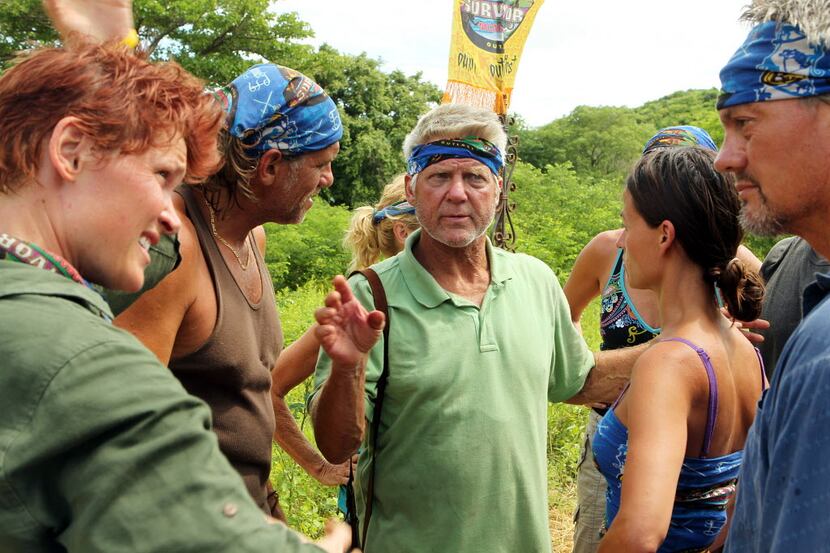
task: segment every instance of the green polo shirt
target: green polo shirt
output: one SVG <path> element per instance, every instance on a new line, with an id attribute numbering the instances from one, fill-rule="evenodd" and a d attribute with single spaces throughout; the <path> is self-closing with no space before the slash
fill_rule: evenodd
<path id="1" fill-rule="evenodd" d="M 284 527 L 269 525 L 249 496 L 241 480 L 219 450 L 214 433 L 210 429 L 210 411 L 203 402 L 187 394 L 177 380 L 134 337 L 104 321 L 110 309 L 98 294 L 64 277 L 30 266 L 0 259 L 0 447 L 0 551 L 5 553 L 40 552 L 118 553 L 301 552 L 322 551 L 316 546 L 299 544 L 299 536 Z"/>
<path id="2" fill-rule="evenodd" d="M 390 371 L 380 426 L 373 510 L 365 553 L 447 552 L 460 553 L 530 553 L 550 551 L 546 475 L 547 404 L 568 399 L 580 390 L 595 358 L 571 323 L 568 305 L 554 274 L 542 261 L 526 255 L 509 253 L 486 245 L 492 280 L 480 307 L 443 289 L 417 261 L 411 252 L 421 233 L 412 233 L 402 254 L 374 266 L 384 286 L 390 310 Z M 372 419 L 377 380 L 382 370 L 383 340 L 372 349 L 366 371 L 367 419 Z M 357 487 L 358 512 L 363 515 L 365 484 L 370 468 L 371 450 L 364 446 L 358 466 Z M 369 285 L 360 274 L 349 280 L 357 297 L 368 309 L 374 306 Z M 320 388 L 330 372 L 330 360 L 323 354 L 317 367 L 316 390 Z"/>

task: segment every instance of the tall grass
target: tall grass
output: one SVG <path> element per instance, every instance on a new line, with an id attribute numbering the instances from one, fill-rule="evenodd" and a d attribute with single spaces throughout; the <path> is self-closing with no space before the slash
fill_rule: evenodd
<path id="1" fill-rule="evenodd" d="M 272 451 L 272 462 L 271 481 L 280 497 L 280 502 L 290 526 L 313 538 L 321 537 L 326 519 L 337 517 L 337 488 L 323 486 L 296 464 L 290 456 L 274 444 Z M 292 343 L 312 325 L 314 310 L 321 305 L 329 287 L 328 283 L 321 281 L 310 281 L 295 290 L 278 290 L 277 301 L 280 312 L 286 345 Z M 305 405 L 306 399 L 313 387 L 313 376 L 295 388 L 286 396 L 286 400 L 296 420 L 313 445 L 314 440 Z"/>

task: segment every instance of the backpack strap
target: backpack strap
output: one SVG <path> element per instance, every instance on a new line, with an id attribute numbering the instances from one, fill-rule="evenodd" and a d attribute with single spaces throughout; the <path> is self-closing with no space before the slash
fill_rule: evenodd
<path id="1" fill-rule="evenodd" d="M 383 366 L 381 374 L 377 383 L 375 405 L 371 428 L 370 439 L 372 446 L 372 463 L 367 484 L 367 490 L 366 507 L 364 515 L 361 549 L 365 549 L 368 526 L 371 517 L 374 493 L 374 485 L 378 434 L 389 371 L 389 335 L 390 323 L 387 300 L 384 288 L 376 272 L 370 268 L 354 271 L 363 275 L 367 280 L 370 286 L 374 300 L 375 309 L 382 312 L 385 317 L 385 325 L 383 331 L 384 338 L 383 359 Z"/>

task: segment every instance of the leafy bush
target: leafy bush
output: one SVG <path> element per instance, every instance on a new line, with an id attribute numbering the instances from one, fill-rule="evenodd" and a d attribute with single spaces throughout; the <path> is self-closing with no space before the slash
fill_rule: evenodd
<path id="1" fill-rule="evenodd" d="M 623 174 L 640 154 L 643 144 L 656 130 L 653 124 L 640 122 L 631 108 L 604 106 L 600 107 L 578 106 L 570 114 L 537 129 L 519 129 L 519 155 L 521 159 L 541 169 L 546 166 L 570 162 L 579 173 L 601 176 L 611 176 Z"/>
<path id="2" fill-rule="evenodd" d="M 290 526 L 311 537 L 321 537 L 326 520 L 337 516 L 337 488 L 323 486 L 296 464 L 290 456 L 274 444 L 272 451 L 272 463 L 271 480 L 280 497 L 280 501 Z M 293 290 L 285 288 L 277 292 L 277 303 L 280 310 L 283 330 L 287 346 L 298 338 L 313 324 L 313 311 L 322 304 L 330 284 L 322 281 L 310 281 Z M 313 387 L 313 376 L 294 389 L 286 396 L 286 401 L 298 423 L 313 445 L 314 439 L 305 406 L 306 399 Z"/>
<path id="3" fill-rule="evenodd" d="M 342 246 L 342 239 L 351 215 L 347 208 L 339 206 L 331 206 L 319 199 L 308 213 L 303 223 L 298 225 L 288 225 L 266 224 L 267 241 L 266 246 L 266 263 L 277 291 L 297 288 L 309 281 L 327 280 L 344 272 L 351 257 Z"/>
<path id="4" fill-rule="evenodd" d="M 719 146 L 723 140 L 723 131 L 716 108 L 716 104 L 719 93 L 717 88 L 710 89 L 678 91 L 659 99 L 648 102 L 635 109 L 636 117 L 641 122 L 654 125 L 655 130 L 669 126 L 684 125 L 693 125 L 705 129 Z"/>
<path id="5" fill-rule="evenodd" d="M 540 258 L 553 268 L 560 277 L 569 274 L 577 255 L 585 245 L 600 231 L 620 227 L 621 189 L 620 180 L 579 175 L 568 163 L 548 166 L 542 171 L 527 163 L 519 162 L 513 176 L 518 188 L 510 197 L 518 205 L 513 218 L 517 233 L 517 250 Z"/>

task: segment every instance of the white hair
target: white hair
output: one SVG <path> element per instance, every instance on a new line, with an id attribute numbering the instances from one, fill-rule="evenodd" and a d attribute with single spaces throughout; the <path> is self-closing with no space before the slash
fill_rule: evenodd
<path id="1" fill-rule="evenodd" d="M 405 160 L 410 157 L 413 149 L 417 146 L 443 138 L 461 138 L 469 136 L 473 136 L 487 140 L 496 146 L 504 160 L 507 141 L 507 135 L 498 116 L 493 111 L 460 104 L 444 104 L 433 109 L 421 116 L 414 128 L 406 137 L 403 144 L 403 152 Z M 413 175 L 409 187 L 414 195 L 417 175 Z M 493 182 L 498 182 L 495 176 Z"/>
<path id="2" fill-rule="evenodd" d="M 830 42 L 830 11 L 827 0 L 754 0 L 743 12 L 741 19 L 755 25 L 770 21 L 776 21 L 798 26 L 810 41 L 818 43 L 823 42 L 826 49 Z"/>
<path id="3" fill-rule="evenodd" d="M 403 144 L 404 159 L 409 159 L 414 148 L 419 145 L 443 138 L 461 138 L 469 136 L 473 136 L 484 139 L 494 144 L 504 159 L 507 142 L 507 136 L 501 122 L 496 114 L 488 110 L 460 104 L 445 104 L 432 109 L 420 118 L 413 129 L 406 137 Z"/>

